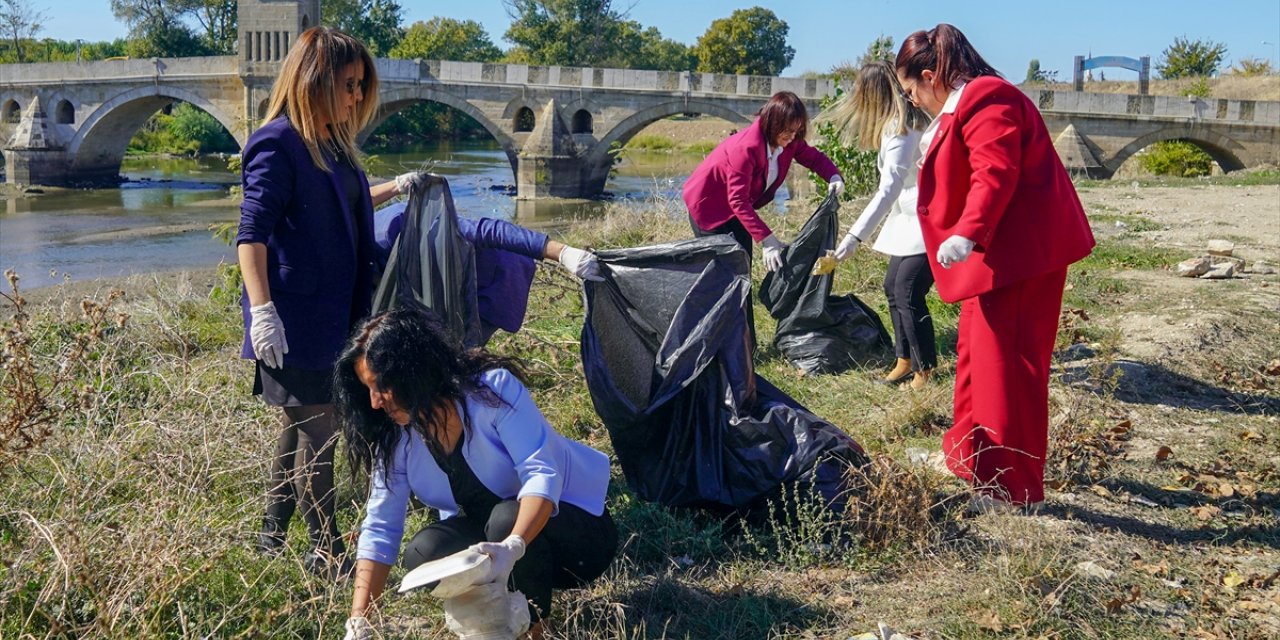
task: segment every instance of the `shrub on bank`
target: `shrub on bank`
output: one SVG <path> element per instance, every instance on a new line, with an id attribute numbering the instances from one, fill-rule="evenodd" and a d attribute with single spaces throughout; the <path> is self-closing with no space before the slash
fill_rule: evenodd
<path id="1" fill-rule="evenodd" d="M 1210 175 L 1214 161 L 1210 155 L 1192 143 L 1181 140 L 1168 140 L 1155 143 L 1140 157 L 1141 166 L 1146 170 L 1157 175 L 1184 177 L 1197 177 Z"/>

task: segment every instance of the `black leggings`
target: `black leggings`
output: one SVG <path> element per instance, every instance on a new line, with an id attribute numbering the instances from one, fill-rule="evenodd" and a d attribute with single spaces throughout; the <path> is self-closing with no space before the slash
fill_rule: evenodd
<path id="1" fill-rule="evenodd" d="M 935 337 L 933 324 L 926 302 L 926 296 L 934 281 L 925 253 L 906 256 L 891 256 L 884 283 L 895 339 L 896 357 L 910 360 L 913 371 L 931 370 L 937 366 Z"/>
<path id="2" fill-rule="evenodd" d="M 730 235 L 747 253 L 748 276 L 749 281 L 753 257 L 753 238 L 736 216 L 725 223 L 710 230 L 702 230 L 690 215 L 690 223 L 696 238 L 725 234 Z M 749 292 L 746 312 L 749 332 L 749 346 L 754 350 L 756 342 L 756 335 L 754 319 L 754 294 Z"/>
<path id="3" fill-rule="evenodd" d="M 313 546 L 325 552 L 341 553 L 345 550 L 335 520 L 335 500 L 333 463 L 336 444 L 333 405 L 283 407 L 282 427 L 270 468 L 267 512 L 263 531 L 278 534 L 282 540 L 296 507 L 300 504 Z"/>
<path id="4" fill-rule="evenodd" d="M 526 553 L 514 566 L 509 584 L 531 600 L 529 609 L 531 618 L 535 623 L 550 612 L 553 588 L 563 589 L 579 587 L 603 574 L 614 558 L 617 548 L 617 531 L 607 509 L 599 516 L 594 516 L 571 504 L 561 501 L 558 513 L 550 519 L 538 536 L 527 544 Z M 454 517 L 430 525 L 416 534 L 406 547 L 403 558 L 404 567 L 409 571 L 422 563 L 451 555 L 481 541 L 500 542 L 509 535 L 515 523 L 520 504 L 515 500 L 499 502 L 487 515 Z"/>

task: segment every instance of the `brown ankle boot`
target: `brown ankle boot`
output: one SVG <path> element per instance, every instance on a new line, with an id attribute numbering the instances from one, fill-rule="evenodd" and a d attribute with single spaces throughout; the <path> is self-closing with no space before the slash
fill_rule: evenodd
<path id="1" fill-rule="evenodd" d="M 934 371 L 930 369 L 915 372 L 910 384 L 911 388 L 916 390 L 924 388 L 929 382 Z"/>
<path id="2" fill-rule="evenodd" d="M 911 373 L 910 359 L 898 358 L 895 367 L 880 380 L 879 383 L 888 385 L 900 383 L 907 379 Z"/>

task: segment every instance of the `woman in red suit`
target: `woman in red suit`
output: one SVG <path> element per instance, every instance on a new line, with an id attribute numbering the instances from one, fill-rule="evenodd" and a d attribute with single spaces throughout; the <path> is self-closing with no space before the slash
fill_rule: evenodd
<path id="1" fill-rule="evenodd" d="M 773 95 L 761 109 L 755 122 L 722 142 L 708 155 L 684 184 L 683 195 L 696 237 L 730 233 L 751 258 L 753 241 L 761 243 L 763 260 L 767 270 L 774 271 L 781 267 L 784 243 L 776 238 L 755 210 L 771 203 L 778 188 L 784 182 L 793 160 L 820 175 L 828 184 L 829 192 L 842 193 L 844 184 L 836 166 L 825 154 L 805 142 L 808 120 L 807 110 L 802 100 L 792 92 L 784 91 Z M 754 321 L 749 309 L 748 318 L 754 344 Z"/>
<path id="2" fill-rule="evenodd" d="M 935 117 L 921 141 L 924 153 L 918 180 L 918 213 L 939 296 L 946 302 L 962 301 L 958 338 L 953 427 L 943 436 L 943 450 L 949 469 L 975 486 L 974 506 L 979 510 L 1000 510 L 1042 502 L 1048 423 L 1048 376 L 1068 265 L 1088 255 L 1095 243 L 1078 197 L 1036 107 L 1017 87 L 1002 79 L 954 26 L 939 23 L 934 29 L 912 33 L 899 50 L 894 66 L 907 98 Z"/>

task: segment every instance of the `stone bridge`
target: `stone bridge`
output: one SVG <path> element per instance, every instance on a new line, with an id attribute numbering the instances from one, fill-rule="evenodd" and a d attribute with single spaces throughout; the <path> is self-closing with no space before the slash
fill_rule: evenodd
<path id="1" fill-rule="evenodd" d="M 675 114 L 708 114 L 745 126 L 771 94 L 788 89 L 800 95 L 815 114 L 821 98 L 835 91 L 830 80 L 702 73 L 378 59 L 381 110 L 365 135 L 402 109 L 423 101 L 442 103 L 467 114 L 491 134 L 510 159 L 520 197 L 582 197 L 601 193 L 613 162 L 611 152 L 649 124 Z M 19 183 L 74 184 L 116 181 L 128 142 L 154 112 L 179 99 L 212 114 L 242 146 L 265 112 L 272 79 L 270 61 L 241 62 L 236 55 L 219 57 L 0 65 L 0 134 L 5 136 L 6 181 Z"/>
<path id="2" fill-rule="evenodd" d="M 519 197 L 585 197 L 602 191 L 614 158 L 610 152 L 656 120 L 676 114 L 706 114 L 745 125 L 771 93 L 783 90 L 795 91 L 815 112 L 820 99 L 835 92 L 829 80 L 701 73 L 378 59 L 382 109 L 371 129 L 410 105 L 424 101 L 442 103 L 469 115 L 490 133 L 510 159 Z M 271 84 L 290 37 L 286 32 L 242 35 L 247 43 L 241 56 L 0 65 L 0 133 L 5 141 L 6 180 L 12 183 L 83 184 L 115 181 L 129 140 L 156 111 L 175 101 L 185 101 L 211 114 L 242 146 L 264 113 Z M 1280 164 L 1280 102 L 1271 102 L 1026 90 L 1042 111 L 1066 165 L 1078 174 L 1107 178 L 1130 156 L 1157 141 L 1186 139 L 1207 150 L 1226 172 L 1263 163 Z"/>

